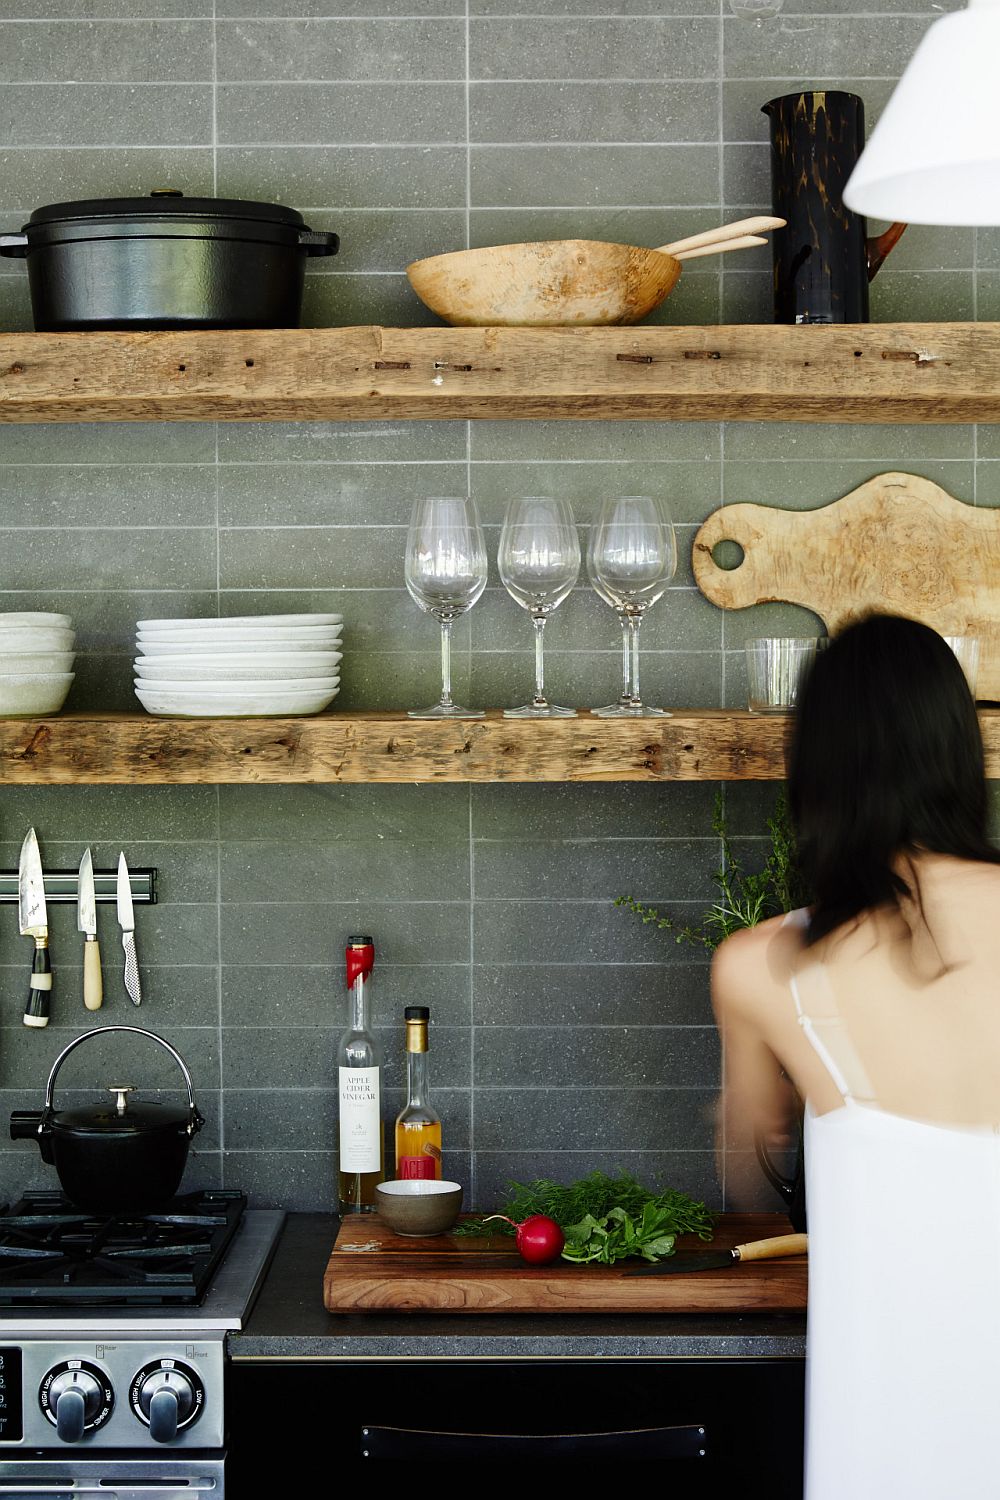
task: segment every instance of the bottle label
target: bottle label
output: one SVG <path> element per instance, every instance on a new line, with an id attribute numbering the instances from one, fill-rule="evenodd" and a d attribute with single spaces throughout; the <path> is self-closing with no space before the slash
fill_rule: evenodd
<path id="1" fill-rule="evenodd" d="M 341 1172 L 379 1172 L 381 1164 L 380 1071 L 378 1067 L 355 1069 L 339 1067 L 340 1128 L 339 1132 L 340 1168 Z"/>
<path id="2" fill-rule="evenodd" d="M 436 1163 L 433 1157 L 429 1155 L 422 1156 L 403 1156 L 397 1162 L 397 1176 L 401 1179 L 434 1179 L 436 1175 Z"/>

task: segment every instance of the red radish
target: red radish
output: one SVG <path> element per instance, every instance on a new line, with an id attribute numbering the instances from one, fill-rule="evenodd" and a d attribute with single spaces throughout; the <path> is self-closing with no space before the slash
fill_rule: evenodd
<path id="1" fill-rule="evenodd" d="M 553 1219 L 540 1214 L 530 1216 L 519 1224 L 504 1215 L 493 1215 L 483 1222 L 501 1218 L 515 1229 L 517 1250 L 528 1264 L 542 1265 L 550 1263 L 559 1257 L 565 1244 L 564 1235 L 560 1227 Z"/>

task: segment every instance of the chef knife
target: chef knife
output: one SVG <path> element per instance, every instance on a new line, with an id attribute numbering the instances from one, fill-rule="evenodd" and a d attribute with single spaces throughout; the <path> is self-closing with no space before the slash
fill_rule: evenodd
<path id="1" fill-rule="evenodd" d="M 20 933 L 33 937 L 35 945 L 28 998 L 22 1022 L 29 1027 L 45 1027 L 49 1023 L 52 976 L 48 948 L 48 924 L 42 867 L 35 830 L 31 828 L 25 838 L 20 852 L 18 892 Z"/>
<path id="2" fill-rule="evenodd" d="M 79 930 L 85 934 L 84 958 L 83 993 L 85 1007 L 92 1012 L 102 1007 L 103 985 L 99 944 L 97 936 L 96 900 L 91 850 L 89 846 L 85 851 L 79 867 L 77 925 Z"/>
<path id="3" fill-rule="evenodd" d="M 134 1005 L 138 1006 L 142 1001 L 134 933 L 135 925 L 129 872 L 124 852 L 120 852 L 117 877 L 117 913 L 122 932 L 122 943 L 125 957 L 124 976 L 126 990 Z"/>
<path id="4" fill-rule="evenodd" d="M 798 1233 L 753 1241 L 728 1249 L 684 1253 L 627 1271 L 625 1275 L 679 1274 L 730 1267 L 750 1261 L 801 1255 L 807 1252 L 808 1239 L 806 1234 Z"/>

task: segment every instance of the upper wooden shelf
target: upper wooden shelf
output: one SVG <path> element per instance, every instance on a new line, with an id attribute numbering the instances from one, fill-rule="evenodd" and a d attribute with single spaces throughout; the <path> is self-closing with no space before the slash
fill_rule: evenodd
<path id="1" fill-rule="evenodd" d="M 496 709 L 481 720 L 413 720 L 400 713 L 361 714 L 337 713 L 290 719 L 168 719 L 139 714 L 69 714 L 37 720 L 0 720 L 0 784 L 115 784 L 553 782 L 772 780 L 784 778 L 790 718 L 724 710 L 681 710 L 665 719 L 609 720 L 582 713 L 578 718 L 547 721 L 507 720 Z M 989 776 L 1000 777 L 1000 710 L 980 711 Z"/>
<path id="2" fill-rule="evenodd" d="M 0 720 L 0 784 L 70 784 L 371 783 L 623 781 L 769 779 L 783 777 L 787 718 L 708 710 L 680 711 L 666 719 L 605 720 L 583 712 L 578 718 L 547 721 L 508 720 L 496 709 L 480 720 L 414 720 L 401 713 L 355 714 L 338 712 L 288 719 L 169 719 L 140 714 L 67 714 L 36 720 Z"/>
<path id="3" fill-rule="evenodd" d="M 428 418 L 727 420 L 881 423 L 885 422 L 1000 422 L 1000 323 L 947 323 L 808 326 L 639 327 L 563 329 L 402 328 L 362 327 L 294 330 L 0 335 L 0 421 L 341 420 Z"/>

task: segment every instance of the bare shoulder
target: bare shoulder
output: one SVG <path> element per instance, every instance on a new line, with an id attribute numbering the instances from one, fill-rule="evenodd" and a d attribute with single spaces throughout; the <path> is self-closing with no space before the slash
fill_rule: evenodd
<path id="1" fill-rule="evenodd" d="M 717 1012 L 732 1013 L 755 1011 L 762 1004 L 768 1004 L 779 990 L 784 993 L 802 946 L 800 929 L 779 916 L 734 933 L 716 950 L 712 963 L 712 997 Z"/>

